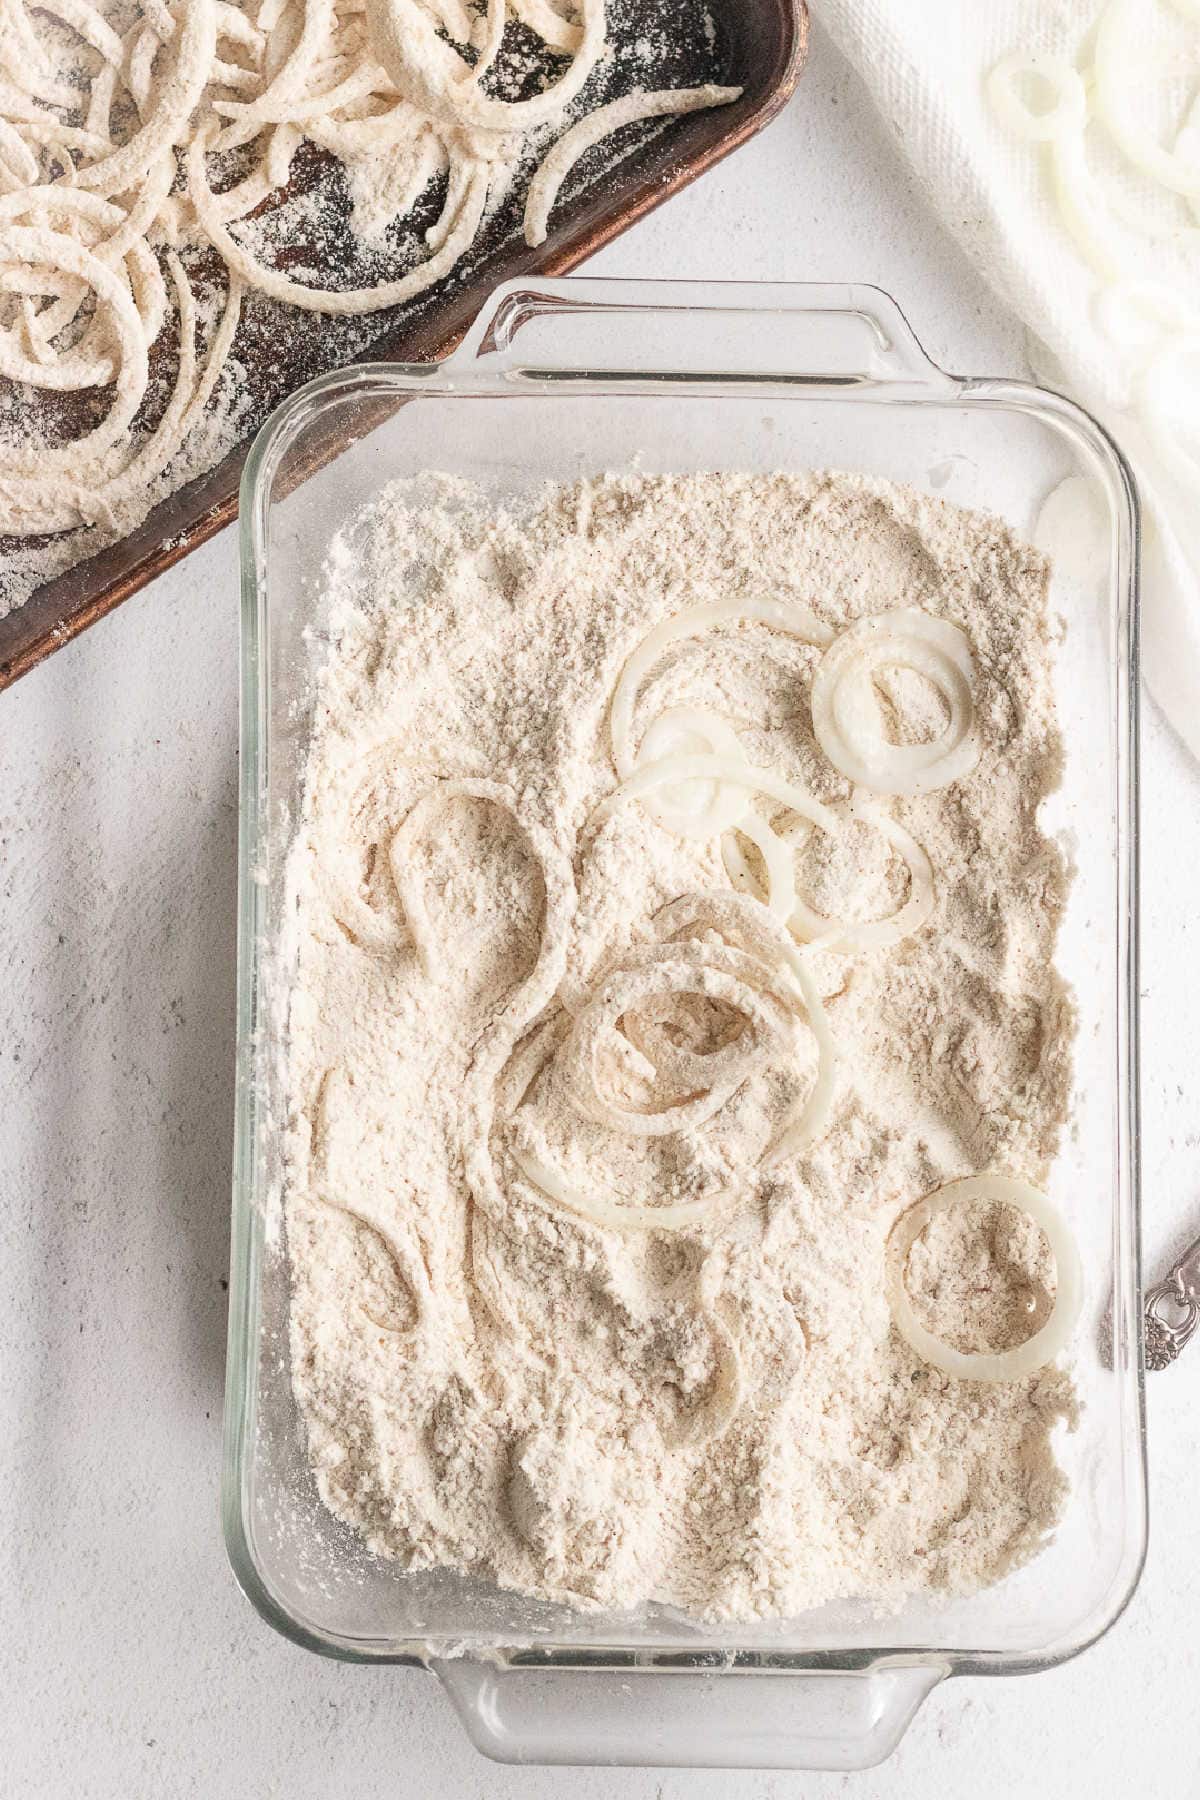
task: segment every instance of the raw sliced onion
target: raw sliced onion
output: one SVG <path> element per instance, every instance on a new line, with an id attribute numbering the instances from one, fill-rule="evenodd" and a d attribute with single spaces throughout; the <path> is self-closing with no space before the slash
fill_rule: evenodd
<path id="1" fill-rule="evenodd" d="M 644 801 L 647 812 L 662 826 L 680 836 L 704 841 L 716 836 L 745 812 L 747 802 L 744 790 L 710 781 L 691 781 L 661 790 Z M 639 749 L 638 764 L 649 764 L 671 754 L 716 753 L 741 758 L 742 750 L 735 731 L 723 717 L 704 709 L 681 707 L 666 710 L 651 723 Z"/>
<path id="2" fill-rule="evenodd" d="M 761 623 L 815 645 L 827 645 L 834 633 L 807 608 L 798 604 L 767 600 L 738 600 L 730 599 L 692 608 L 664 621 L 647 635 L 628 658 L 614 691 L 610 708 L 610 737 L 614 766 L 623 780 L 631 776 L 637 760 L 632 745 L 633 710 L 641 683 L 669 644 L 700 634 L 716 626 L 748 620 Z"/>
<path id="3" fill-rule="evenodd" d="M 724 755 L 679 754 L 665 757 L 654 763 L 637 766 L 618 788 L 600 803 L 593 816 L 594 823 L 601 824 L 625 803 L 672 783 L 705 779 L 727 782 L 748 792 L 759 792 L 807 818 L 824 829 L 834 829 L 835 817 L 831 810 L 804 789 L 773 774 L 733 757 Z"/>
<path id="4" fill-rule="evenodd" d="M 1049 55 L 1028 55 L 1017 52 L 1004 57 L 989 73 L 985 85 L 987 96 L 999 121 L 1016 135 L 1028 141 L 1043 142 L 1055 139 L 1066 133 L 1082 130 L 1086 121 L 1087 101 L 1083 82 L 1077 70 L 1063 58 Z M 1053 91 L 1052 105 L 1041 111 L 1033 110 L 1021 96 L 1017 84 L 1021 77 L 1044 81 Z"/>
<path id="5" fill-rule="evenodd" d="M 1177 156 L 1187 163 L 1200 167 L 1200 93 L 1196 93 L 1177 136 L 1174 148 Z M 1193 218 L 1200 223 L 1200 197 L 1193 196 L 1189 200 L 1189 207 Z M 1188 4 L 1196 7 L 1195 17 L 1200 18 L 1200 0 L 1187 0 Z"/>
<path id="6" fill-rule="evenodd" d="M 659 935 L 676 939 L 686 931 L 713 930 L 730 943 L 743 945 L 769 968 L 787 972 L 816 1042 L 818 1054 L 816 1080 L 808 1096 L 785 1122 L 762 1164 L 768 1168 L 811 1147 L 826 1130 L 836 1095 L 838 1052 L 819 994 L 812 979 L 809 961 L 816 947 L 799 948 L 784 927 L 760 906 L 733 894 L 697 894 L 672 902 L 655 917 L 655 928 Z"/>
<path id="7" fill-rule="evenodd" d="M 851 781 L 876 793 L 909 794 L 929 792 L 971 773 L 981 749 L 974 727 L 974 663 L 969 640 L 957 626 L 912 607 L 861 618 L 841 634 L 824 655 L 814 678 L 811 697 L 814 734 L 829 762 Z M 944 732 L 934 741 L 913 745 L 895 745 L 886 738 L 871 680 L 874 669 L 887 664 L 903 666 L 926 677 L 941 691 L 951 715 Z"/>
<path id="8" fill-rule="evenodd" d="M 1074 1330 L 1082 1306 L 1082 1272 L 1076 1243 L 1062 1216 L 1046 1196 L 1023 1180 L 987 1171 L 949 1184 L 909 1207 L 893 1225 L 887 1244 L 887 1289 L 894 1322 L 902 1337 L 922 1360 L 956 1378 L 992 1382 L 1021 1380 L 1051 1362 L 1066 1346 Z M 996 1353 L 965 1353 L 953 1348 L 925 1328 L 917 1317 L 906 1287 L 905 1270 L 910 1248 L 936 1214 L 976 1199 L 1005 1203 L 1028 1214 L 1046 1235 L 1056 1262 L 1057 1288 L 1053 1310 L 1045 1324 L 1016 1348 Z"/>
<path id="9" fill-rule="evenodd" d="M 855 790 L 847 810 L 877 829 L 904 859 L 909 877 L 909 894 L 901 908 L 882 920 L 859 922 L 827 917 L 796 895 L 787 921 L 794 936 L 811 947 L 841 951 L 888 947 L 915 933 L 926 922 L 934 909 L 936 894 L 932 866 L 926 852 L 906 830 L 874 804 L 860 790 Z M 745 832 L 741 823 L 722 838 L 722 855 L 733 885 L 765 901 L 763 888 L 737 843 L 738 832 Z M 785 846 L 791 867 L 791 850 L 796 841 L 795 829 L 783 835 L 764 825 L 777 845 Z"/>
<path id="10" fill-rule="evenodd" d="M 1052 143 L 1052 177 L 1054 193 L 1063 224 L 1080 253 L 1103 282 L 1114 282 L 1128 272 L 1128 254 L 1112 231 L 1107 211 L 1087 162 L 1083 130 L 1058 136 Z"/>
<path id="11" fill-rule="evenodd" d="M 1192 198 L 1200 196 L 1200 164 L 1162 146 L 1133 116 L 1129 106 L 1131 90 L 1130 71 L 1136 62 L 1138 37 L 1146 29 L 1142 9 L 1132 0 L 1110 0 L 1100 20 L 1095 43 L 1093 111 L 1132 166 L 1152 180 L 1178 194 Z"/>
<path id="12" fill-rule="evenodd" d="M 752 811 L 747 811 L 722 838 L 722 849 L 727 869 L 731 866 L 727 847 L 732 842 L 740 862 L 742 875 L 750 873 L 744 858 L 735 845 L 739 834 L 756 846 L 762 859 L 765 882 L 765 891 L 760 887 L 758 891 L 770 912 L 785 922 L 790 919 L 799 903 L 796 891 L 793 853 L 791 847 L 782 840 L 768 822 Z M 744 880 L 734 885 L 748 886 Z"/>
<path id="13" fill-rule="evenodd" d="M 658 961 L 613 973 L 576 1017 L 563 1050 L 564 1078 L 576 1108 L 595 1123 L 638 1137 L 663 1136 L 701 1124 L 719 1110 L 769 1056 L 781 1048 L 787 1037 L 782 1006 L 740 975 L 687 956 L 661 957 Z M 740 1039 L 705 1059 L 709 1066 L 705 1087 L 659 1110 L 643 1111 L 621 1104 L 602 1092 L 596 1061 L 605 1039 L 615 1033 L 621 1016 L 664 994 L 695 995 L 725 1003 L 744 1015 L 753 1033 L 748 1043 Z"/>

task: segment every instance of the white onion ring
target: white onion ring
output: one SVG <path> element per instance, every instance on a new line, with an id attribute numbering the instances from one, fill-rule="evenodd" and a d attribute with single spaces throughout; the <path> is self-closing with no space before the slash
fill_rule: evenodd
<path id="1" fill-rule="evenodd" d="M 766 821 L 753 811 L 746 811 L 722 837 L 722 854 L 727 870 L 736 884 L 757 892 L 770 912 L 785 922 L 790 921 L 799 903 L 795 882 L 794 859 L 790 848 Z M 737 844 L 738 833 L 747 838 L 759 851 L 766 880 L 764 889 L 758 886 Z"/>
<path id="2" fill-rule="evenodd" d="M 662 622 L 644 637 L 625 663 L 610 703 L 610 739 L 614 766 L 622 779 L 631 776 L 636 762 L 631 740 L 634 708 L 640 685 L 668 645 L 698 635 L 718 625 L 749 620 L 764 624 L 806 642 L 822 646 L 831 643 L 834 633 L 806 607 L 770 600 L 736 600 L 730 599 L 692 608 Z"/>
<path id="3" fill-rule="evenodd" d="M 1087 100 L 1083 82 L 1077 70 L 1063 58 L 1049 55 L 1028 55 L 1018 52 L 1002 58 L 987 75 L 985 86 L 987 96 L 999 121 L 1015 135 L 1032 142 L 1045 142 L 1082 130 L 1086 122 Z M 1044 80 L 1054 91 L 1053 104 L 1043 112 L 1033 111 L 1020 96 L 1016 83 L 1021 75 Z"/>
<path id="4" fill-rule="evenodd" d="M 974 768 L 981 746 L 974 728 L 974 661 L 969 640 L 957 626 L 912 607 L 864 617 L 848 627 L 825 653 L 814 677 L 811 699 L 814 735 L 828 760 L 849 780 L 876 793 L 909 794 L 928 792 L 965 777 Z M 885 738 L 871 686 L 871 671 L 882 664 L 896 664 L 918 672 L 939 688 L 950 709 L 950 721 L 939 739 L 919 745 L 894 745 Z"/>
<path id="5" fill-rule="evenodd" d="M 749 1013 L 756 1010 L 755 993 L 775 1004 L 781 1014 L 805 1018 L 819 1050 L 817 1074 L 810 1095 L 783 1123 L 762 1161 L 766 1168 L 804 1149 L 819 1135 L 827 1119 L 833 1092 L 834 1052 L 824 1013 L 801 954 L 760 909 L 728 895 L 687 895 L 665 907 L 654 921 L 659 946 L 645 949 L 616 974 L 623 987 L 617 995 L 609 977 L 611 1007 L 645 1004 L 645 997 L 668 997 L 661 984 L 664 971 L 674 978 L 701 970 L 734 979 L 727 994 L 723 982 L 709 983 L 712 993 Z M 618 1202 L 581 1193 L 542 1158 L 527 1149 L 510 1145 L 510 1154 L 522 1174 L 543 1199 L 602 1228 L 620 1231 L 675 1231 L 701 1228 L 745 1195 L 742 1186 L 724 1187 L 697 1201 L 657 1206 Z M 561 1013 L 547 1017 L 510 1061 L 501 1098 L 509 1114 L 514 1114 L 566 1031 L 576 1030 Z M 748 1078 L 760 1056 L 747 1057 L 739 1041 L 727 1048 L 730 1068 L 738 1056 L 745 1058 L 741 1079 Z M 767 1013 L 768 1027 L 774 1033 L 781 1021 Z M 722 941 L 717 947 L 703 935 L 715 932 Z M 697 1068 L 714 1061 L 711 1057 L 696 1056 Z M 628 1129 L 628 1116 L 623 1111 L 617 1125 Z M 676 980 L 669 993 L 686 991 Z M 743 984 L 740 996 L 733 993 L 735 983 Z M 678 1110 L 671 1124 L 679 1126 Z"/>
<path id="6" fill-rule="evenodd" d="M 1065 1348 L 1074 1330 L 1082 1305 L 1082 1273 L 1077 1247 L 1065 1221 L 1046 1196 L 1022 1180 L 996 1173 L 986 1172 L 947 1184 L 905 1210 L 893 1225 L 887 1243 L 887 1289 L 893 1320 L 899 1333 L 922 1360 L 956 1378 L 992 1382 L 1024 1379 L 1050 1362 Z M 1022 1343 L 1001 1353 L 967 1353 L 955 1350 L 926 1329 L 917 1317 L 906 1288 L 905 1269 L 910 1248 L 934 1215 L 975 1199 L 1002 1202 L 1028 1214 L 1046 1235 L 1056 1262 L 1057 1286 L 1054 1308 L 1046 1323 Z"/>
<path id="7" fill-rule="evenodd" d="M 636 1202 L 618 1203 L 601 1196 L 584 1194 L 543 1159 L 522 1146 L 509 1143 L 509 1153 L 515 1165 L 537 1194 L 556 1210 L 565 1209 L 597 1227 L 620 1232 L 662 1231 L 668 1232 L 701 1228 L 731 1197 L 735 1190 L 724 1188 L 695 1201 L 652 1206 Z M 511 1059 L 502 1084 L 501 1103 L 509 1120 L 516 1114 L 538 1074 L 560 1045 L 569 1022 L 562 1013 L 548 1015 Z"/>
<path id="8" fill-rule="evenodd" d="M 691 781 L 644 797 L 645 810 L 662 826 L 680 836 L 703 841 L 719 834 L 744 813 L 747 798 L 741 789 L 710 781 Z M 638 751 L 638 765 L 653 763 L 666 755 L 715 754 L 741 757 L 741 745 L 734 730 L 722 716 L 698 708 L 676 707 L 663 712 L 651 723 Z"/>
<path id="9" fill-rule="evenodd" d="M 669 1135 L 705 1122 L 730 1099 L 774 1048 L 779 1049 L 785 1031 L 780 1007 L 747 980 L 707 961 L 665 955 L 656 962 L 611 974 L 574 1020 L 563 1051 L 566 1083 L 577 1109 L 598 1124 L 639 1137 Z M 621 1015 L 665 993 L 673 996 L 688 994 L 721 1001 L 745 1016 L 754 1036 L 750 1046 L 739 1040 L 703 1060 L 712 1065 L 705 1090 L 658 1111 L 644 1112 L 623 1106 L 603 1095 L 594 1061 L 606 1036 L 613 1032 Z"/>
<path id="10" fill-rule="evenodd" d="M 696 780 L 714 780 L 740 787 L 748 792 L 759 792 L 798 813 L 823 829 L 834 829 L 835 817 L 831 810 L 805 790 L 767 770 L 754 767 L 736 758 L 723 755 L 680 754 L 664 757 L 654 763 L 637 766 L 623 782 L 597 806 L 592 818 L 596 825 L 603 823 L 625 803 L 665 786 Z"/>
<path id="11" fill-rule="evenodd" d="M 1118 280 L 1127 272 L 1128 256 L 1111 229 L 1108 214 L 1087 161 L 1083 131 L 1058 136 L 1051 145 L 1053 190 L 1064 227 L 1081 254 L 1101 280 L 1111 282 Z"/>
<path id="12" fill-rule="evenodd" d="M 674 939 L 686 932 L 714 930 L 730 944 L 740 944 L 762 960 L 766 969 L 786 972 L 816 1040 L 818 1055 L 817 1075 L 811 1092 L 784 1123 L 762 1166 L 769 1168 L 810 1148 L 826 1131 L 836 1096 L 838 1051 L 807 961 L 816 946 L 800 949 L 777 920 L 756 903 L 731 894 L 687 895 L 667 905 L 655 918 L 656 934 Z"/>
<path id="13" fill-rule="evenodd" d="M 1092 110 L 1132 166 L 1152 180 L 1179 195 L 1190 198 L 1200 197 L 1200 165 L 1163 147 L 1132 116 L 1128 107 L 1130 70 L 1135 60 L 1134 38 L 1145 28 L 1140 8 L 1129 0 L 1110 0 L 1099 21 L 1094 54 L 1095 89 Z"/>
<path id="14" fill-rule="evenodd" d="M 621 1232 L 672 1232 L 700 1229 L 709 1222 L 728 1190 L 722 1190 L 700 1200 L 652 1206 L 636 1202 L 622 1203 L 581 1193 L 556 1170 L 526 1150 L 511 1145 L 509 1153 L 520 1172 L 531 1185 L 554 1204 L 601 1228 Z"/>
<path id="15" fill-rule="evenodd" d="M 909 894 L 899 909 L 884 919 L 858 922 L 824 916 L 795 893 L 793 876 L 794 904 L 786 916 L 791 932 L 803 943 L 813 944 L 820 939 L 822 948 L 837 951 L 870 950 L 893 946 L 921 928 L 931 915 L 937 900 L 932 866 L 925 851 L 908 832 L 859 790 L 854 791 L 846 811 L 875 827 L 904 859 L 909 877 Z M 773 883 L 766 894 L 736 842 L 736 832 L 745 832 L 744 820 L 722 839 L 722 852 L 728 874 L 735 886 L 771 904 Z M 763 830 L 788 852 L 790 865 L 790 844 L 796 841 L 792 832 L 782 835 L 764 824 Z"/>

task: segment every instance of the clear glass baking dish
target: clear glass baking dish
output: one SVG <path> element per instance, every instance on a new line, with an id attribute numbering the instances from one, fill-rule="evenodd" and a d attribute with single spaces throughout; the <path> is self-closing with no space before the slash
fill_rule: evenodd
<path id="1" fill-rule="evenodd" d="M 1070 1658 L 1115 1622 L 1135 1587 L 1146 1548 L 1143 1375 L 1140 1344 L 1136 1044 L 1137 503 L 1128 467 L 1098 425 L 1069 401 L 1020 382 L 953 378 L 928 361 L 895 302 L 873 287 L 612 282 L 579 278 L 501 287 L 459 351 L 440 366 L 369 366 L 319 379 L 286 401 L 257 438 L 242 485 L 242 718 L 237 1106 L 224 1483 L 224 1529 L 236 1577 L 265 1618 L 298 1644 L 348 1660 L 420 1664 L 439 1673 L 476 1745 L 503 1760 L 723 1766 L 862 1768 L 888 1754 L 929 1689 L 948 1674 L 1024 1674 Z M 850 468 L 870 471 L 1001 513 L 1028 536 L 1044 495 L 1069 474 L 1087 482 L 1092 586 L 1058 595 L 1066 617 L 1057 680 L 1070 755 L 1052 817 L 1078 867 L 1060 957 L 1082 1005 L 1073 1124 L 1051 1185 L 1077 1232 L 1088 1285 L 1074 1354 L 1085 1410 L 1080 1430 L 1061 1444 L 1074 1493 L 1056 1538 L 1030 1566 L 989 1591 L 944 1605 L 915 1601 L 888 1617 L 863 1604 L 835 1604 L 785 1622 L 713 1631 L 660 1610 L 637 1618 L 579 1616 L 441 1573 L 406 1574 L 374 1556 L 323 1509 L 308 1472 L 287 1361 L 288 1274 L 280 1220 L 278 1056 L 287 972 L 274 952 L 307 739 L 311 677 L 328 644 L 320 570 L 332 535 L 386 480 L 432 467 L 467 474 L 497 493 L 634 464 L 645 470 Z"/>

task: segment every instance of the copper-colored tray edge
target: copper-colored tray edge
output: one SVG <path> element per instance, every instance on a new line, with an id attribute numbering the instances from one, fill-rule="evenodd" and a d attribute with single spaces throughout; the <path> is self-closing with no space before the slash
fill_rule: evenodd
<path id="1" fill-rule="evenodd" d="M 485 293 L 473 287 L 460 297 L 470 304 L 453 308 L 448 329 L 434 338 L 422 360 L 436 360 L 449 354 L 460 343 L 489 289 L 505 280 L 527 276 L 556 276 L 570 271 L 741 146 L 774 119 L 794 92 L 808 54 L 809 18 L 806 0 L 778 0 L 782 70 L 759 102 L 664 176 L 650 162 L 629 202 L 597 221 L 569 217 L 539 250 L 518 252 L 512 267 L 488 281 Z M 156 507 L 152 519 L 186 512 L 186 496 L 197 488 L 229 480 L 232 487 L 211 505 L 148 547 L 139 559 L 92 594 L 71 602 L 89 558 L 42 586 L 0 622 L 0 692 L 231 523 L 238 514 L 238 480 L 256 432 L 212 469 Z M 399 348 L 383 350 L 373 346 L 360 361 L 404 361 Z"/>

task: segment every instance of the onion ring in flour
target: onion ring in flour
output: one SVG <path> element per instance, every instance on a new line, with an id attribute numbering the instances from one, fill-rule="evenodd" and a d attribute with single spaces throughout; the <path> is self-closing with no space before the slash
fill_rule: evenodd
<path id="1" fill-rule="evenodd" d="M 597 806 L 592 816 L 593 824 L 602 824 L 626 803 L 662 787 L 695 780 L 714 780 L 740 787 L 749 792 L 759 792 L 800 814 L 823 829 L 834 830 L 835 816 L 831 810 L 805 790 L 768 770 L 758 768 L 728 755 L 688 753 L 665 756 L 654 763 L 637 766 L 626 780 Z"/>
<path id="2" fill-rule="evenodd" d="M 665 1135 L 701 1124 L 715 1113 L 783 1041 L 784 1026 L 779 1005 L 740 976 L 709 961 L 663 956 L 657 963 L 611 974 L 575 1019 L 563 1051 L 569 1089 L 577 1108 L 596 1123 L 637 1137 Z M 746 1020 L 752 1038 L 749 1047 L 740 1039 L 702 1060 L 712 1065 L 704 1090 L 660 1110 L 645 1112 L 623 1106 L 603 1094 L 596 1066 L 597 1051 L 623 1014 L 662 994 L 699 996 L 733 1006 Z"/>
<path id="3" fill-rule="evenodd" d="M 809 643 L 823 647 L 831 642 L 835 634 L 806 607 L 773 600 L 741 600 L 729 599 L 693 608 L 664 620 L 642 639 L 625 663 L 610 704 L 610 739 L 614 766 L 622 779 L 631 776 L 636 760 L 632 745 L 632 730 L 635 702 L 642 682 L 668 646 L 683 639 L 700 635 L 717 625 L 745 621 L 760 623 Z"/>
<path id="4" fill-rule="evenodd" d="M 892 1226 L 886 1251 L 888 1296 L 896 1329 L 921 1359 L 955 1378 L 994 1382 L 1024 1379 L 1054 1359 L 1068 1344 L 1082 1307 L 1082 1273 L 1076 1243 L 1060 1214 L 1047 1197 L 1024 1181 L 997 1173 L 986 1172 L 947 1184 L 909 1207 Z M 1057 1265 L 1057 1291 L 1052 1315 L 1040 1329 L 1011 1350 L 997 1353 L 966 1353 L 954 1349 L 925 1328 L 917 1317 L 905 1283 L 905 1268 L 910 1248 L 934 1215 L 975 1199 L 1002 1202 L 1028 1214 L 1046 1235 Z"/>
<path id="5" fill-rule="evenodd" d="M 912 794 L 929 792 L 968 775 L 977 762 L 981 746 L 974 728 L 975 663 L 968 638 L 952 623 L 912 607 L 860 618 L 844 632 L 825 653 L 814 677 L 812 692 L 813 731 L 822 750 L 834 767 L 850 781 L 877 793 Z M 950 710 L 948 725 L 935 741 L 915 745 L 892 744 L 886 738 L 871 683 L 872 670 L 884 665 L 901 665 L 926 677 L 940 690 Z"/>
<path id="6" fill-rule="evenodd" d="M 834 1050 L 823 1011 L 802 955 L 756 907 L 730 895 L 687 895 L 665 908 L 654 920 L 657 947 L 648 947 L 607 975 L 573 1020 L 561 1013 L 545 1018 L 511 1060 L 501 1086 L 501 1104 L 511 1124 L 538 1074 L 562 1046 L 564 1058 L 563 1078 L 585 1115 L 601 1125 L 634 1136 L 662 1135 L 702 1123 L 783 1046 L 786 1017 L 805 1020 L 817 1044 L 817 1074 L 808 1096 L 785 1117 L 761 1159 L 767 1169 L 809 1147 L 826 1127 L 833 1096 Z M 731 1004 L 765 1037 L 748 1045 L 740 1038 L 709 1055 L 683 1051 L 670 1072 L 705 1081 L 703 1096 L 659 1113 L 638 1114 L 601 1097 L 591 1063 L 600 1040 L 624 1012 L 673 995 L 694 992 Z M 740 1183 L 720 1188 L 698 1200 L 656 1206 L 582 1193 L 538 1153 L 510 1140 L 509 1152 L 519 1171 L 547 1203 L 575 1214 L 604 1230 L 677 1232 L 708 1227 L 747 1196 Z"/>
<path id="7" fill-rule="evenodd" d="M 874 950 L 892 946 L 918 931 L 931 917 L 937 900 L 933 872 L 927 853 L 908 832 L 860 791 L 856 789 L 845 809 L 850 817 L 860 819 L 874 827 L 903 858 L 909 877 L 909 895 L 895 913 L 876 921 L 850 921 L 823 915 L 796 893 L 793 885 L 794 904 L 785 916 L 793 935 L 806 944 L 822 939 L 822 947 L 835 951 Z M 781 910 L 772 904 L 774 893 L 770 865 L 764 862 L 768 875 L 767 895 L 735 842 L 739 831 L 746 835 L 744 822 L 727 833 L 722 841 L 723 859 L 733 884 L 763 900 L 773 912 Z M 780 834 L 764 826 L 764 831 L 785 848 L 790 859 L 795 829 Z"/>
<path id="8" fill-rule="evenodd" d="M 679 836 L 703 841 L 718 834 L 742 816 L 748 803 L 743 790 L 716 782 L 693 780 L 643 796 L 643 806 L 656 822 Z M 734 729 L 719 715 L 686 706 L 666 710 L 650 724 L 638 752 L 638 766 L 652 763 L 668 755 L 717 754 L 741 758 L 741 746 Z"/>
<path id="9" fill-rule="evenodd" d="M 808 961 L 814 947 L 798 948 L 784 927 L 758 904 L 734 895 L 687 895 L 669 904 L 655 918 L 657 934 L 673 939 L 687 931 L 715 931 L 729 944 L 742 946 L 763 960 L 768 969 L 783 970 L 789 975 L 814 1036 L 818 1053 L 817 1075 L 811 1092 L 786 1120 L 763 1161 L 766 1169 L 806 1151 L 826 1132 L 836 1095 L 838 1053 Z"/>
<path id="10" fill-rule="evenodd" d="M 420 886 L 411 865 L 410 852 L 414 838 L 423 832 L 434 809 L 453 799 L 478 799 L 517 817 L 511 789 L 492 780 L 477 778 L 443 779 L 414 803 L 391 839 L 388 853 L 391 872 L 422 971 L 427 979 L 440 979 L 442 974 L 435 951 L 435 934 L 429 922 Z"/>
<path id="11" fill-rule="evenodd" d="M 552 117 L 579 94 L 603 52 L 605 37 L 604 0 L 580 0 L 582 25 L 580 41 L 566 72 L 558 81 L 527 100 L 509 102 L 490 98 L 474 85 L 472 68 L 451 45 L 439 37 L 432 21 L 415 0 L 366 0 L 366 15 L 374 53 L 403 97 L 410 99 L 433 117 L 450 125 L 477 127 L 500 132 L 518 131 Z"/>

